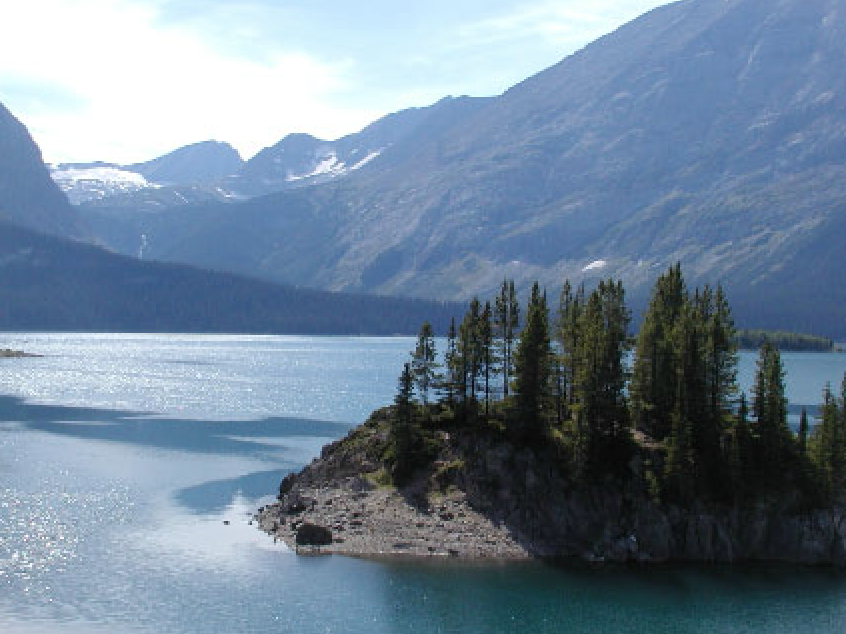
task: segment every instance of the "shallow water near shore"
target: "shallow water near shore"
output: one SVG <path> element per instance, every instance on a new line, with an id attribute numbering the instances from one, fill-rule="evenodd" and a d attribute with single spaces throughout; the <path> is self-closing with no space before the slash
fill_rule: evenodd
<path id="1" fill-rule="evenodd" d="M 398 372 L 414 342 L 408 338 L 356 338 L 134 335 L 0 334 L 0 346 L 41 354 L 44 358 L 4 359 L 0 365 L 0 632 L 33 633 L 381 632 L 840 632 L 846 619 L 846 573 L 839 570 L 776 566 L 707 567 L 689 566 L 587 568 L 524 563 L 477 565 L 443 561 L 373 561 L 341 557 L 298 557 L 248 523 L 253 510 L 272 499 L 282 475 L 307 463 L 328 442 L 393 398 Z M 826 380 L 838 386 L 846 366 L 846 354 L 784 354 L 792 412 L 817 403 Z M 742 354 L 740 381 L 748 389 L 754 369 L 754 354 Z"/>

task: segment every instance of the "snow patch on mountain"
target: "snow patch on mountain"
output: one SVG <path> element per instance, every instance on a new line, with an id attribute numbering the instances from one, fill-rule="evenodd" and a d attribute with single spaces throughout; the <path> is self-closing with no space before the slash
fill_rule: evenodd
<path id="1" fill-rule="evenodd" d="M 607 261 L 603 260 L 595 260 L 583 268 L 581 272 L 585 272 L 593 270 L 601 270 L 607 266 Z"/>
<path id="2" fill-rule="evenodd" d="M 379 150 L 373 151 L 353 165 L 350 169 L 350 171 L 354 171 L 359 169 L 367 164 L 374 159 L 381 155 L 381 153 L 387 148 L 380 148 Z M 353 153 L 357 153 L 356 149 Z"/>
<path id="3" fill-rule="evenodd" d="M 293 174 L 289 173 L 286 178 L 286 182 L 294 182 L 306 179 L 322 176 L 339 176 L 346 173 L 346 164 L 338 159 L 337 155 L 333 150 L 325 155 L 316 157 L 317 162 L 312 171 L 304 174 Z"/>
<path id="4" fill-rule="evenodd" d="M 77 204 L 120 194 L 134 192 L 146 187 L 156 186 L 139 173 L 114 167 L 68 168 L 51 167 L 51 175 L 53 179 L 68 197 L 71 203 Z"/>

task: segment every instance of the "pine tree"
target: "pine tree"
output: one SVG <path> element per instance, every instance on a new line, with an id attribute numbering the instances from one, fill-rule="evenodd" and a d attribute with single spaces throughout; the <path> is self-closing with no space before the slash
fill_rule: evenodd
<path id="1" fill-rule="evenodd" d="M 436 345 L 433 330 L 429 322 L 425 322 L 421 328 L 415 349 L 412 354 L 411 368 L 415 386 L 423 404 L 424 408 L 428 408 L 429 393 L 436 381 L 437 371 Z"/>
<path id="2" fill-rule="evenodd" d="M 414 419 L 413 386 L 413 376 L 410 364 L 406 362 L 398 384 L 398 390 L 395 400 L 396 417 L 392 427 L 392 437 L 394 453 L 394 458 L 392 468 L 392 476 L 395 482 L 402 484 L 407 481 L 415 467 L 415 451 L 417 442 Z"/>
<path id="3" fill-rule="evenodd" d="M 706 310 L 702 317 L 706 317 L 707 337 L 707 370 L 708 416 L 712 425 L 721 429 L 732 410 L 732 403 L 737 391 L 737 384 L 736 380 L 738 359 L 736 342 L 737 334 L 728 302 L 722 287 L 718 285 L 715 296 L 713 312 Z M 710 291 L 706 288 L 705 302 L 710 298 Z"/>
<path id="4" fill-rule="evenodd" d="M 838 403 L 838 399 L 833 394 L 829 384 L 824 391 L 820 420 L 813 431 L 810 446 L 812 460 L 820 475 L 822 487 L 827 500 L 831 501 L 841 494 L 846 484 L 846 419 L 846 415 Z"/>
<path id="5" fill-rule="evenodd" d="M 454 409 L 459 392 L 460 380 L 459 376 L 461 365 L 457 341 L 457 331 L 454 317 L 451 321 L 447 336 L 446 349 L 444 353 L 443 371 L 439 379 L 439 388 L 443 399 L 450 409 Z"/>
<path id="6" fill-rule="evenodd" d="M 637 340 L 633 375 L 631 387 L 633 415 L 637 427 L 657 440 L 664 440 L 671 431 L 673 414 L 676 410 L 675 401 L 677 394 L 676 384 L 677 360 L 673 332 L 688 301 L 688 295 L 679 263 L 657 280 L 649 307 L 642 324 Z"/>
<path id="7" fill-rule="evenodd" d="M 753 465 L 755 460 L 755 453 L 753 447 L 753 440 L 749 425 L 749 409 L 746 394 L 741 393 L 737 415 L 733 425 L 731 447 L 729 463 L 733 494 L 735 500 L 741 499 L 749 490 L 754 490 L 755 486 L 754 480 L 755 476 Z"/>
<path id="8" fill-rule="evenodd" d="M 515 384 L 518 433 L 536 439 L 543 425 L 543 407 L 549 395 L 552 352 L 549 333 L 548 316 L 545 294 L 541 293 L 538 282 L 533 285 L 526 315 L 526 324 L 520 336 L 515 355 Z"/>
<path id="9" fill-rule="evenodd" d="M 464 395 L 464 402 L 469 405 L 471 415 L 475 415 L 478 392 L 478 382 L 481 375 L 482 364 L 480 339 L 481 306 L 478 298 L 473 298 L 468 311 L 459 328 L 459 346 L 462 362 L 462 391 Z"/>
<path id="10" fill-rule="evenodd" d="M 626 374 L 623 362 L 627 350 L 629 314 L 625 306 L 623 284 L 610 281 L 601 283 L 588 299 L 581 314 L 578 338 L 579 343 L 576 355 L 575 401 L 584 425 L 585 442 L 581 443 L 582 449 L 588 453 L 576 461 L 584 463 L 590 474 L 623 472 L 631 453 L 630 421 L 625 396 L 625 382 Z"/>
<path id="11" fill-rule="evenodd" d="M 481 369 L 481 374 L 484 384 L 484 392 L 485 416 L 489 415 L 491 396 L 491 379 L 496 370 L 494 366 L 495 353 L 493 341 L 492 313 L 490 302 L 486 302 L 479 321 L 478 328 L 478 352 L 480 357 Z"/>
<path id="12" fill-rule="evenodd" d="M 504 280 L 501 287 L 500 292 L 495 301 L 493 325 L 495 339 L 497 340 L 499 349 L 497 356 L 501 364 L 501 372 L 503 383 L 502 393 L 504 398 L 508 398 L 510 381 L 513 375 L 513 367 L 514 361 L 513 357 L 514 345 L 519 325 L 519 306 L 515 287 L 513 281 Z"/>
<path id="13" fill-rule="evenodd" d="M 800 452 L 803 456 L 807 454 L 808 446 L 809 422 L 808 424 L 807 410 L 803 407 L 801 411 L 798 433 L 798 446 Z"/>
<path id="14" fill-rule="evenodd" d="M 559 302 L 558 321 L 555 337 L 558 345 L 562 369 L 564 374 L 563 379 L 567 392 L 567 405 L 573 405 L 575 397 L 574 387 L 578 371 L 577 367 L 581 314 L 584 308 L 585 299 L 584 285 L 580 286 L 577 292 L 573 293 L 569 281 L 564 281 Z"/>
<path id="15" fill-rule="evenodd" d="M 685 398 L 683 381 L 679 381 L 675 384 L 678 391 L 675 410 L 672 417 L 671 435 L 668 439 L 664 478 L 667 496 L 673 501 L 683 503 L 691 502 L 694 494 L 695 468 L 691 423 L 682 411 Z"/>
<path id="16" fill-rule="evenodd" d="M 783 486 L 795 466 L 793 458 L 794 439 L 787 424 L 787 401 L 785 395 L 784 374 L 779 352 L 770 343 L 765 343 L 760 352 L 754 388 L 753 413 L 755 417 L 760 457 L 760 471 L 761 481 L 765 486 L 774 487 Z"/>

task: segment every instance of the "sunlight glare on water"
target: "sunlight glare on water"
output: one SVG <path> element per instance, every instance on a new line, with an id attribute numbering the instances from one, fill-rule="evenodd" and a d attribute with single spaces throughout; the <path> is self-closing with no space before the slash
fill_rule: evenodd
<path id="1" fill-rule="evenodd" d="M 846 580 L 842 572 L 784 567 L 561 569 L 537 564 L 459 565 L 448 562 L 376 562 L 340 557 L 299 557 L 249 524 L 253 510 L 273 499 L 281 477 L 311 460 L 324 445 L 394 398 L 397 374 L 413 345 L 413 339 L 150 335 L 32 334 L 4 334 L 0 345 L 42 354 L 43 358 L 7 359 L 0 364 L 0 632 L 18 634 L 186 634 L 214 632 L 381 633 L 477 632 L 798 633 L 838 633 L 846 619 Z M 791 404 L 816 405 L 826 380 L 838 385 L 846 366 L 846 355 L 789 355 L 785 355 Z M 754 371 L 754 355 L 741 356 L 741 382 L 748 391 Z"/>

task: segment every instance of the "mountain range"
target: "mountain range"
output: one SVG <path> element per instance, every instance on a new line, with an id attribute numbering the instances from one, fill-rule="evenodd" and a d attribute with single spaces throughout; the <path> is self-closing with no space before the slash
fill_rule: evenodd
<path id="1" fill-rule="evenodd" d="M 720 281 L 727 288 L 739 322 L 747 326 L 797 329 L 846 337 L 846 287 L 840 282 L 846 221 L 846 37 L 846 8 L 840 0 L 683 0 L 652 11 L 494 98 L 447 98 L 431 106 L 399 112 L 335 142 L 292 134 L 241 165 L 233 172 L 182 195 L 173 186 L 158 188 L 159 204 L 138 203 L 138 191 L 76 207 L 97 241 L 125 254 L 228 271 L 267 280 L 334 290 L 465 300 L 474 295 L 489 297 L 504 277 L 514 278 L 522 289 L 538 278 L 552 293 L 566 279 L 591 284 L 607 276 L 623 277 L 636 309 L 643 306 L 655 277 L 679 260 L 691 285 Z"/>
<path id="2" fill-rule="evenodd" d="M 728 287 L 744 322 L 773 327 L 804 327 L 833 334 L 846 333 L 846 293 L 839 281 L 846 189 L 846 10 L 839 0 L 683 0 L 648 13 L 493 99 L 459 98 L 389 116 L 359 133 L 331 143 L 303 135 L 290 136 L 246 162 L 229 184 L 243 195 L 280 191 L 235 204 L 205 202 L 139 216 L 130 210 L 90 218 L 114 248 L 136 254 L 143 233 L 147 257 L 230 270 L 256 277 L 323 288 L 458 299 L 490 295 L 505 276 L 525 287 L 536 278 L 553 290 L 566 278 L 590 284 L 602 276 L 622 276 L 640 306 L 654 278 L 674 261 L 681 261 L 692 284 L 720 281 Z"/>
<path id="3" fill-rule="evenodd" d="M 463 307 L 448 303 L 311 290 L 183 265 L 147 262 L 113 253 L 88 242 L 95 240 L 90 228 L 50 177 L 40 152 L 24 126 L 7 110 L 0 105 L 0 330 L 65 330 L 143 332 L 234 332 L 322 334 L 413 334 L 427 318 L 443 333 L 452 317 L 459 315 Z M 168 164 L 160 162 L 155 169 L 164 170 Z M 174 162 L 183 175 L 189 172 Z"/>

